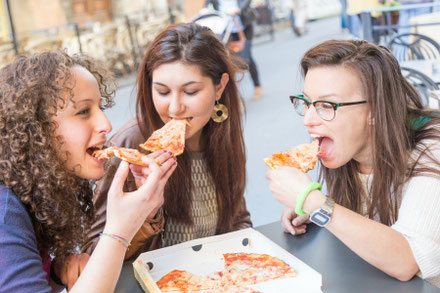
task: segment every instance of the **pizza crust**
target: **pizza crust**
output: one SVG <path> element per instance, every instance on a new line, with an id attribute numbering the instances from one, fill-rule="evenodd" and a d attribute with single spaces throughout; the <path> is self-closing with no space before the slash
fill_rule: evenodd
<path id="1" fill-rule="evenodd" d="M 263 160 L 269 168 L 274 169 L 279 166 L 285 166 L 294 167 L 305 173 L 313 169 L 317 161 L 319 149 L 319 144 L 318 140 L 314 140 L 311 144 L 302 144 L 287 151 L 276 153 L 270 156 L 263 159 Z"/>
<path id="2" fill-rule="evenodd" d="M 97 158 L 100 159 L 108 159 L 112 157 L 113 156 L 115 156 L 129 163 L 138 165 L 143 166 L 149 166 L 142 161 L 142 157 L 147 155 L 142 153 L 135 149 L 124 148 L 116 147 L 108 147 L 108 148 L 101 150 L 94 151 L 92 155 Z"/>

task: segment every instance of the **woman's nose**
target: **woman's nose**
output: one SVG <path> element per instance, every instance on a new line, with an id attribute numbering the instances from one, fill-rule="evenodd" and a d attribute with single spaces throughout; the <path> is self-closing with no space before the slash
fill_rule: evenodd
<path id="1" fill-rule="evenodd" d="M 112 128 L 111 124 L 104 112 L 101 110 L 100 109 L 96 122 L 96 129 L 98 133 L 103 133 L 107 134 L 107 133 L 111 132 Z"/>
<path id="2" fill-rule="evenodd" d="M 184 112 L 184 107 L 185 109 L 184 102 L 179 94 L 174 94 L 171 98 L 169 104 L 169 110 L 170 114 L 178 115 Z"/>
<path id="3" fill-rule="evenodd" d="M 311 104 L 309 108 L 305 110 L 303 121 L 303 124 L 308 127 L 313 126 L 315 126 L 321 123 L 322 121 L 322 120 L 318 114 L 315 107 L 312 105 Z"/>

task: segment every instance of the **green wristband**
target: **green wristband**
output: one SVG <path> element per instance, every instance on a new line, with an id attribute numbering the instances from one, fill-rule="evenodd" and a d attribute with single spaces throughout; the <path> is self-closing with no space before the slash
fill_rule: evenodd
<path id="1" fill-rule="evenodd" d="M 305 200 L 309 193 L 312 191 L 317 189 L 321 190 L 322 189 L 322 185 L 320 183 L 316 182 L 311 182 L 299 195 L 296 200 L 296 204 L 295 211 L 296 214 L 301 216 L 306 215 L 302 208 Z"/>

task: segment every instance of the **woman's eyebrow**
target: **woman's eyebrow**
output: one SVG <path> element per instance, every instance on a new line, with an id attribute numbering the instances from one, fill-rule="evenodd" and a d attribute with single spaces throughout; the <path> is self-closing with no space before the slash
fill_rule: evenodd
<path id="1" fill-rule="evenodd" d="M 193 84 L 202 84 L 202 82 L 198 81 L 190 81 L 185 83 L 181 86 L 185 86 Z M 166 87 L 168 86 L 159 82 L 153 82 L 153 84 Z"/>
<path id="2" fill-rule="evenodd" d="M 322 95 L 317 98 L 319 100 L 324 99 L 330 97 L 335 97 L 339 96 L 333 93 L 331 93 L 329 94 Z M 310 98 L 310 96 L 304 92 L 303 91 L 304 96 L 308 98 Z"/>

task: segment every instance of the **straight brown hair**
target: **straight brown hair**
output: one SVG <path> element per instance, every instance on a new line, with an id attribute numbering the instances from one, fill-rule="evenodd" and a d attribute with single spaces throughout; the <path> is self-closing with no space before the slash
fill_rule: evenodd
<path id="1" fill-rule="evenodd" d="M 243 106 L 234 78 L 239 71 L 237 60 L 233 60 L 218 37 L 208 28 L 195 24 L 185 23 L 170 26 L 159 34 L 149 46 L 141 63 L 137 80 L 138 90 L 136 105 L 138 122 L 142 133 L 145 138 L 149 137 L 153 131 L 164 125 L 153 104 L 152 95 L 152 74 L 155 69 L 164 64 L 178 62 L 197 66 L 203 74 L 211 78 L 215 86 L 219 84 L 223 73 L 228 73 L 230 78 L 219 102 L 225 105 L 229 110 L 229 118 L 221 123 L 216 123 L 211 120 L 203 128 L 202 137 L 204 148 L 204 154 L 216 189 L 219 212 L 218 233 L 230 231 L 232 227 L 232 221 L 239 210 L 243 196 L 245 185 L 245 150 L 242 132 L 241 113 Z M 188 224 L 193 224 L 190 211 L 192 183 L 189 155 L 187 149 L 178 159 L 178 166 L 166 185 L 164 206 L 167 216 Z"/>
<path id="2" fill-rule="evenodd" d="M 424 154 L 439 167 L 440 162 L 427 153 L 427 149 L 420 144 L 421 140 L 431 139 L 440 140 L 439 131 L 432 126 L 439 124 L 439 114 L 437 110 L 423 108 L 421 97 L 417 91 L 405 78 L 396 59 L 387 48 L 379 46 L 360 40 L 330 40 L 316 46 L 308 51 L 302 59 L 301 64 L 303 76 L 307 75 L 309 69 L 321 66 L 342 66 L 355 71 L 361 82 L 363 94 L 370 108 L 371 116 L 375 122 L 371 129 L 373 160 L 373 178 L 370 192 L 366 195 L 359 176 L 359 167 L 357 161 L 351 160 L 345 165 L 335 169 L 329 169 L 324 166 L 320 167 L 320 180 L 326 182 L 329 194 L 335 201 L 343 206 L 360 213 L 362 196 L 369 199 L 368 212 L 368 217 L 372 219 L 378 217 L 383 224 L 390 225 L 397 220 L 403 188 L 409 178 L 419 175 L 439 177 L 439 169 L 416 165 Z M 433 118 L 420 128 L 414 129 L 411 123 L 416 117 L 424 117 Z M 413 161 L 410 155 L 417 148 L 421 154 Z"/>

